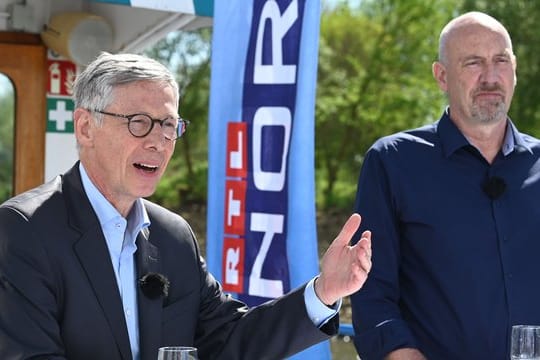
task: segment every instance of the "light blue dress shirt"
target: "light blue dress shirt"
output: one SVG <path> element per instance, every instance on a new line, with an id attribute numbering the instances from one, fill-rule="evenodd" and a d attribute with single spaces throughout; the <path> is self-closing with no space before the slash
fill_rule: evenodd
<path id="1" fill-rule="evenodd" d="M 132 354 L 134 360 L 139 360 L 139 333 L 137 303 L 137 283 L 135 261 L 135 253 L 137 249 L 136 239 L 139 232 L 150 225 L 150 221 L 141 199 L 137 200 L 126 220 L 99 191 L 89 178 L 82 163 L 79 167 L 83 187 L 100 222 L 110 255 L 123 305 L 125 318 L 128 331 Z M 341 307 L 342 302 L 341 298 L 331 309 L 322 303 L 317 296 L 314 289 L 315 277 L 307 284 L 304 294 L 304 298 L 308 315 L 314 324 L 319 327 L 323 325 L 337 313 Z"/>
<path id="2" fill-rule="evenodd" d="M 307 285 L 304 292 L 304 298 L 308 315 L 312 321 L 316 326 L 320 327 L 330 320 L 340 309 L 342 304 L 342 298 L 331 308 L 322 303 L 315 293 L 314 287 L 314 283 L 316 278 L 313 278 Z"/>
<path id="3" fill-rule="evenodd" d="M 150 225 L 149 218 L 140 198 L 136 201 L 126 220 L 99 191 L 91 181 L 81 163 L 80 170 L 83 187 L 100 222 L 112 262 L 118 287 L 122 301 L 124 312 L 133 358 L 135 360 L 139 360 L 139 335 L 137 303 L 137 283 L 135 261 L 135 253 L 137 249 L 136 240 L 138 233 L 144 228 Z"/>

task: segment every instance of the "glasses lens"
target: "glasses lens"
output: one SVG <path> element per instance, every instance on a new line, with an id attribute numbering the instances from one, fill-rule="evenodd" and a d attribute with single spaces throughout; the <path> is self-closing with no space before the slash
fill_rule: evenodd
<path id="1" fill-rule="evenodd" d="M 165 137 L 168 139 L 174 140 L 178 137 L 177 132 L 178 124 L 178 120 L 173 118 L 171 118 L 163 121 L 161 127 L 162 127 L 162 131 Z"/>
<path id="2" fill-rule="evenodd" d="M 179 122 L 177 132 L 178 135 L 176 136 L 180 137 L 186 132 L 187 126 L 189 123 L 187 120 L 179 119 Z"/>
<path id="3" fill-rule="evenodd" d="M 140 137 L 144 136 L 148 134 L 152 127 L 152 119 L 148 116 L 143 114 L 139 114 L 132 117 L 129 123 L 129 129 L 131 133 L 135 136 Z"/>

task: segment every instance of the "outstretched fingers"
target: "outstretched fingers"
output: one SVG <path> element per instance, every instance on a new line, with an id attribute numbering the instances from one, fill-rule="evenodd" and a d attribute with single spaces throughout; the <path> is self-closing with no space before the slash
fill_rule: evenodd
<path id="1" fill-rule="evenodd" d="M 361 219 L 360 215 L 355 213 L 351 215 L 347 221 L 334 241 L 332 245 L 344 247 L 348 245 L 350 241 L 358 229 L 361 223 Z"/>
<path id="2" fill-rule="evenodd" d="M 326 304 L 332 304 L 338 299 L 351 294 L 359 290 L 363 285 L 366 280 L 371 267 L 371 231 L 364 231 L 359 242 L 352 246 L 349 243 L 357 231 L 360 225 L 361 219 L 360 214 L 353 214 L 347 221 L 338 235 L 327 250 L 321 261 L 321 273 L 315 284 L 315 290 L 318 297 Z"/>
<path id="3" fill-rule="evenodd" d="M 358 263 L 363 271 L 367 274 L 371 269 L 372 265 L 371 256 L 372 258 L 371 239 L 371 233 L 368 229 L 362 233 L 362 236 L 356 245 Z"/>

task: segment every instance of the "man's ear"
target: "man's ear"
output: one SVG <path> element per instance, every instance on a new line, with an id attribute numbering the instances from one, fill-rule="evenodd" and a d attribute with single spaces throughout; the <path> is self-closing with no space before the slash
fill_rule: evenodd
<path id="1" fill-rule="evenodd" d="M 447 91 L 447 74 L 446 69 L 444 65 L 438 61 L 437 61 L 433 63 L 432 68 L 432 72 L 435 79 L 440 89 L 445 92 Z"/>
<path id="2" fill-rule="evenodd" d="M 74 121 L 74 130 L 77 141 L 81 146 L 88 147 L 93 147 L 93 140 L 95 125 L 94 120 L 90 111 L 86 109 L 80 108 L 76 108 L 73 115 Z"/>

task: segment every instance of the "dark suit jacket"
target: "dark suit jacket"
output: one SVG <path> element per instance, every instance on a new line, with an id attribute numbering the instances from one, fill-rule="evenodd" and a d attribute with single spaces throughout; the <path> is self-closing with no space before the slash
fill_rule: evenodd
<path id="1" fill-rule="evenodd" d="M 93 360 L 132 359 L 121 300 L 109 254 L 99 222 L 83 189 L 77 164 L 67 174 L 6 202 L 0 206 L 0 360 L 27 358 Z M 151 300 L 138 291 L 141 360 L 156 360 L 158 347 L 168 345 L 190 345 L 198 347 L 200 359 L 280 359 L 327 338 L 337 331 L 337 316 L 322 329 L 316 328 L 307 316 L 303 298 L 304 286 L 284 297 L 250 310 L 243 304 L 223 294 L 218 283 L 208 272 L 191 229 L 182 217 L 145 200 L 151 224 L 148 232 L 140 234 L 137 240 L 137 266 L 138 278 L 150 272 L 159 272 L 170 280 L 169 297 Z"/>

